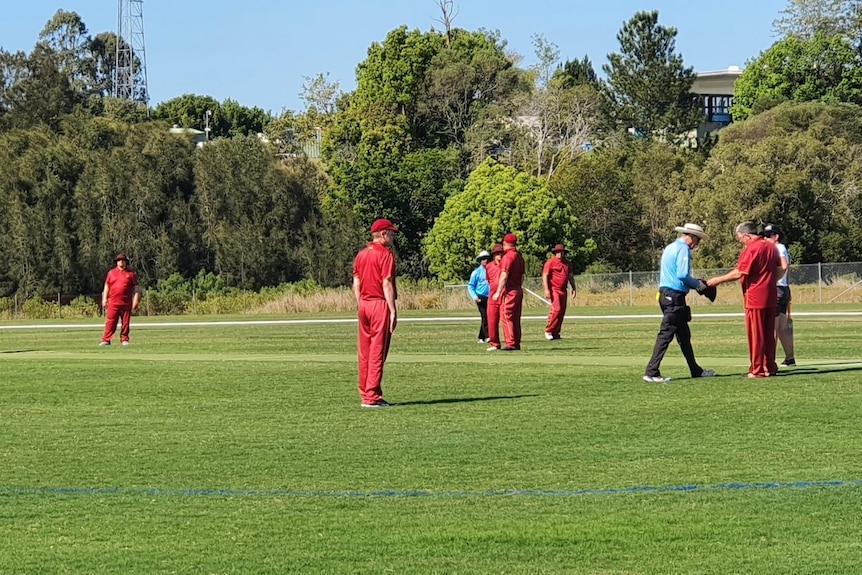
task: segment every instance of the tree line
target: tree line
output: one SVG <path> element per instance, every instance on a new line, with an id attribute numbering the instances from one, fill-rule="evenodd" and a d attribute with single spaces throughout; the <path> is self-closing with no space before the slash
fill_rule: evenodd
<path id="1" fill-rule="evenodd" d="M 733 111 L 735 123 L 693 147 L 689 134 L 704 118 L 703 106 L 690 90 L 696 75 L 675 49 L 676 29 L 660 24 L 658 12 L 638 12 L 618 31 L 619 51 L 609 55 L 600 79 L 589 57 L 562 62 L 556 44 L 534 35 L 535 66 L 524 67 L 497 32 L 454 28 L 451 2 L 439 2 L 444 30 L 419 31 L 400 26 L 372 45 L 357 69 L 357 89 L 345 94 L 323 74 L 307 79 L 301 95 L 307 108 L 276 114 L 189 93 L 149 108 L 110 98 L 113 46 L 120 40 L 109 32 L 91 36 L 77 13 L 57 11 L 30 53 L 0 53 L 0 295 L 97 292 L 115 252 L 128 252 L 145 286 L 176 273 L 192 278 L 203 270 L 219 274 L 229 286 L 253 289 L 307 278 L 326 286 L 349 283 L 352 254 L 365 242 L 367 225 L 376 217 L 389 217 L 402 229 L 397 246 L 401 274 L 414 278 L 463 279 L 476 254 L 510 231 L 520 234 L 530 273 L 537 273 L 552 244 L 566 242 L 578 271 L 653 270 L 674 227 L 688 220 L 703 225 L 714 238 L 698 249 L 696 265 L 718 267 L 732 264 L 738 251 L 731 234 L 734 224 L 748 219 L 782 225 L 795 262 L 859 260 L 862 255 L 862 153 L 862 62 L 859 45 L 859 1 L 793 0 L 774 24 L 783 37 L 749 62 L 737 83 Z M 169 133 L 170 126 L 202 129 L 206 123 L 212 140 L 200 148 L 187 136 Z M 321 158 L 306 158 L 303 143 L 321 137 Z"/>

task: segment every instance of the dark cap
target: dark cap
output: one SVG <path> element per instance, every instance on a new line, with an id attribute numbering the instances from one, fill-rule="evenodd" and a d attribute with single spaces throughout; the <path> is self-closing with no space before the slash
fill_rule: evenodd
<path id="1" fill-rule="evenodd" d="M 516 245 L 518 240 L 517 236 L 513 233 L 509 233 L 504 236 L 503 241 L 505 243 Z"/>
<path id="2" fill-rule="evenodd" d="M 120 253 L 115 257 L 114 261 L 126 261 L 128 264 L 128 260 L 129 261 L 127 257 L 124 253 Z"/>
<path id="3" fill-rule="evenodd" d="M 374 221 L 370 229 L 371 233 L 376 233 L 384 231 L 388 231 L 397 232 L 399 231 L 390 220 L 383 218 Z"/>
<path id="4" fill-rule="evenodd" d="M 496 254 L 502 254 L 504 251 L 502 244 L 495 244 L 491 250 L 491 254 L 492 256 Z"/>
<path id="5" fill-rule="evenodd" d="M 567 251 L 564 245 L 560 244 L 556 244 L 552 249 L 552 253 L 564 252 L 568 252 Z"/>
<path id="6" fill-rule="evenodd" d="M 761 235 L 765 237 L 777 236 L 781 237 L 783 234 L 779 227 L 773 224 L 767 224 L 764 228 Z"/>

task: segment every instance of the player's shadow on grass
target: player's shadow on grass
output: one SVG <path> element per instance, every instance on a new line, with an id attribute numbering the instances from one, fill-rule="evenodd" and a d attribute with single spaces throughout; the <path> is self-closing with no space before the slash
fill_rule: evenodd
<path id="1" fill-rule="evenodd" d="M 530 397 L 537 397 L 539 394 L 523 394 L 521 395 L 497 396 L 457 398 L 449 398 L 429 400 L 410 401 L 393 403 L 393 406 L 428 405 L 463 403 L 485 401 L 508 400 Z"/>
<path id="2" fill-rule="evenodd" d="M 0 353 L 6 354 L 21 353 L 27 353 L 36 351 L 37 350 L 25 349 L 23 350 L 8 350 L 0 351 Z"/>
<path id="3" fill-rule="evenodd" d="M 862 366 L 858 365 L 854 367 L 837 367 L 833 368 L 830 366 L 818 367 L 814 366 L 806 367 L 797 367 L 791 370 L 780 371 L 773 377 L 790 377 L 796 375 L 822 375 L 836 373 L 847 372 L 862 371 Z"/>

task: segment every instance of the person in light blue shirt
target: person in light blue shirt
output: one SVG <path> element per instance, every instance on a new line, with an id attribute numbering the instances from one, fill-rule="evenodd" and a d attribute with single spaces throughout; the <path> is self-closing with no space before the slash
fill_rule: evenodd
<path id="1" fill-rule="evenodd" d="M 476 258 L 477 266 L 471 275 L 467 285 L 467 290 L 470 297 L 477 305 L 480 315 L 481 321 L 478 336 L 478 343 L 488 343 L 489 339 L 488 332 L 487 306 L 490 289 L 485 267 L 492 257 L 488 251 L 482 250 Z"/>
<path id="2" fill-rule="evenodd" d="M 656 339 L 652 356 L 646 368 L 643 380 L 650 383 L 667 383 L 672 378 L 661 376 L 660 365 L 671 341 L 676 338 L 688 365 L 692 378 L 715 376 L 714 370 L 704 370 L 696 361 L 691 343 L 691 332 L 688 324 L 691 320 L 691 309 L 686 304 L 686 296 L 690 289 L 694 289 L 699 293 L 704 293 L 709 289 L 703 281 L 692 277 L 691 272 L 691 250 L 697 247 L 701 241 L 708 238 L 700 225 L 688 223 L 681 227 L 676 227 L 675 231 L 681 234 L 679 238 L 666 247 L 661 258 L 658 298 L 663 317 Z"/>

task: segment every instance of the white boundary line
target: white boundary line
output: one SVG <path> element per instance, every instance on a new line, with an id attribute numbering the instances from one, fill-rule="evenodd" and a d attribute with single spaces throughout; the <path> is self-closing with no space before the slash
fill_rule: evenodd
<path id="1" fill-rule="evenodd" d="M 182 327 L 252 326 L 279 325 L 339 324 L 348 323 L 353 324 L 358 321 L 353 318 L 330 319 L 261 320 L 204 321 L 188 322 L 134 322 L 134 329 L 153 328 Z M 0 325 L 0 331 L 9 330 L 25 330 L 29 329 L 42 330 L 75 329 L 104 329 L 104 324 L 71 324 Z M 584 320 L 636 320 L 659 319 L 663 316 L 657 314 L 641 314 L 637 315 L 588 315 L 568 316 L 564 318 L 571 321 Z M 399 323 L 420 322 L 476 322 L 478 317 L 471 317 L 452 316 L 454 317 L 399 318 Z M 862 317 L 862 312 L 793 312 L 793 317 Z M 695 313 L 694 318 L 744 318 L 744 313 Z M 523 316 L 521 320 L 547 320 L 546 314 L 539 316 Z"/>

